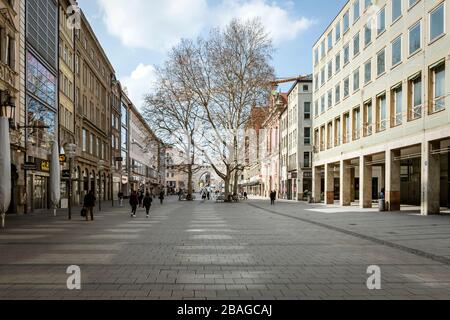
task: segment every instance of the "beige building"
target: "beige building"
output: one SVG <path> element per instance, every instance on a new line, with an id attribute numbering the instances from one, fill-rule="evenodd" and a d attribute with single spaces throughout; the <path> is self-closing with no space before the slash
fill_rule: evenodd
<path id="1" fill-rule="evenodd" d="M 314 146 L 314 197 L 316 201 L 323 195 L 325 202 L 329 204 L 338 198 L 342 206 L 349 206 L 356 198 L 363 209 L 371 207 L 379 192 L 384 188 L 388 210 L 399 210 L 401 204 L 421 205 L 422 214 L 438 214 L 441 206 L 448 207 L 450 200 L 449 194 L 450 112 L 449 102 L 450 82 L 449 72 L 450 46 L 448 23 L 450 15 L 450 0 L 397 0 L 387 1 L 351 0 L 344 7 L 314 46 Z"/>

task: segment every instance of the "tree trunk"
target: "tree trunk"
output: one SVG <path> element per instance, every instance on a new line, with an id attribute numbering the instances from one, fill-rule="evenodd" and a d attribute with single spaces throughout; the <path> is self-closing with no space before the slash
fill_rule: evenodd
<path id="1" fill-rule="evenodd" d="M 193 175 L 192 164 L 189 164 L 188 167 L 188 186 L 187 199 L 188 201 L 192 201 L 193 199 L 193 190 L 192 185 Z"/>
<path id="2" fill-rule="evenodd" d="M 227 171 L 227 176 L 224 180 L 225 184 L 225 202 L 230 202 L 230 198 L 229 200 L 230 194 L 230 175 Z"/>
<path id="3" fill-rule="evenodd" d="M 234 175 L 234 182 L 233 195 L 237 195 L 239 190 L 238 191 L 239 186 L 238 185 L 239 175 L 239 171 L 240 170 L 236 169 Z"/>

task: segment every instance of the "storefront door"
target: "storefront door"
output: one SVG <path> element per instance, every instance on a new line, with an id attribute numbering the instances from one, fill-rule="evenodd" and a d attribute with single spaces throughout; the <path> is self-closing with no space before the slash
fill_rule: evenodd
<path id="1" fill-rule="evenodd" d="M 35 176 L 34 183 L 33 202 L 33 206 L 34 210 L 38 210 L 47 209 L 48 207 L 48 179 L 45 177 L 39 176 Z"/>

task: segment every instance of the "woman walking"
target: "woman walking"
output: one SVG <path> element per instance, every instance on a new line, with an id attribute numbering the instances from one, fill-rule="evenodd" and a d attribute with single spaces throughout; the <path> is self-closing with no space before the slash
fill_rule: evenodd
<path id="1" fill-rule="evenodd" d="M 132 208 L 131 217 L 136 217 L 136 213 L 137 207 L 139 203 L 139 201 L 137 193 L 134 191 L 132 191 L 132 193 L 130 197 L 130 204 Z"/>
<path id="2" fill-rule="evenodd" d="M 152 206 L 153 199 L 150 194 L 151 193 L 147 192 L 143 200 L 143 206 L 145 207 L 146 211 L 146 218 L 149 218 L 150 214 L 151 204 Z"/>

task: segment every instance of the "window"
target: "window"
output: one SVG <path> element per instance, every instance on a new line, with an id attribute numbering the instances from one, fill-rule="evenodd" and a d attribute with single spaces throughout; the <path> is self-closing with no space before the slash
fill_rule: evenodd
<path id="1" fill-rule="evenodd" d="M 325 149 L 325 126 L 321 126 L 320 129 L 320 151 L 324 151 Z"/>
<path id="2" fill-rule="evenodd" d="M 333 146 L 333 126 L 332 122 L 329 122 L 327 125 L 327 149 L 331 149 Z"/>
<path id="3" fill-rule="evenodd" d="M 343 28 L 345 34 L 349 29 L 349 11 L 347 11 L 343 16 Z"/>
<path id="4" fill-rule="evenodd" d="M 344 45 L 344 64 L 345 66 L 348 62 L 349 64 L 349 56 L 350 52 L 349 45 L 348 43 L 345 47 Z"/>
<path id="5" fill-rule="evenodd" d="M 321 70 L 321 85 L 322 87 L 325 83 L 325 68 L 324 66 Z"/>
<path id="6" fill-rule="evenodd" d="M 377 117 L 377 132 L 380 132 L 386 130 L 387 125 L 386 114 L 386 95 L 384 94 L 377 97 L 377 113 L 376 111 Z"/>
<path id="7" fill-rule="evenodd" d="M 341 37 L 341 27 L 340 22 L 338 22 L 335 27 L 335 41 L 337 42 Z"/>
<path id="8" fill-rule="evenodd" d="M 328 51 L 330 51 L 332 49 L 333 45 L 333 43 L 332 32 L 329 32 L 327 36 L 328 47 Z"/>
<path id="9" fill-rule="evenodd" d="M 409 8 L 413 7 L 415 4 L 419 2 L 419 0 L 408 0 L 409 4 Z"/>
<path id="10" fill-rule="evenodd" d="M 86 129 L 83 129 L 82 132 L 82 150 L 83 152 L 87 152 L 87 133 Z"/>
<path id="11" fill-rule="evenodd" d="M 321 57 L 322 59 L 325 55 L 325 40 L 323 40 L 321 44 Z"/>
<path id="12" fill-rule="evenodd" d="M 373 118 L 372 101 L 371 101 L 364 103 L 364 136 L 366 137 L 372 135 L 373 131 Z"/>
<path id="13" fill-rule="evenodd" d="M 347 98 L 349 95 L 349 77 L 347 77 L 344 81 L 344 98 Z"/>
<path id="14" fill-rule="evenodd" d="M 319 141 L 320 143 L 319 136 L 319 129 L 315 129 L 314 134 L 314 147 L 315 151 L 313 152 L 318 152 L 319 148 Z"/>
<path id="15" fill-rule="evenodd" d="M 304 118 L 306 119 L 310 119 L 311 117 L 311 102 L 305 102 L 304 105 Z"/>
<path id="16" fill-rule="evenodd" d="M 421 47 L 421 22 L 419 22 L 409 29 L 409 53 L 410 55 L 418 51 Z"/>
<path id="17" fill-rule="evenodd" d="M 367 10 L 372 4 L 372 0 L 364 0 L 365 6 L 365 10 Z"/>
<path id="18" fill-rule="evenodd" d="M 354 71 L 353 76 L 353 91 L 355 91 L 359 90 L 360 86 L 360 74 L 359 69 L 358 69 Z"/>
<path id="19" fill-rule="evenodd" d="M 392 66 L 395 66 L 401 62 L 402 58 L 402 41 L 401 36 L 400 36 L 392 42 Z"/>
<path id="20" fill-rule="evenodd" d="M 325 95 L 322 95 L 321 100 L 321 113 L 324 113 L 325 111 Z"/>
<path id="21" fill-rule="evenodd" d="M 92 155 L 95 155 L 95 141 L 96 141 L 94 136 L 95 135 L 91 133 L 90 138 L 90 143 L 89 147 L 90 147 L 89 153 Z"/>
<path id="22" fill-rule="evenodd" d="M 353 23 L 356 23 L 360 17 L 360 0 L 355 0 L 353 3 Z"/>
<path id="23" fill-rule="evenodd" d="M 307 85 L 303 85 L 303 92 L 308 92 L 309 90 L 309 86 Z"/>
<path id="24" fill-rule="evenodd" d="M 341 65 L 341 55 L 342 54 L 338 53 L 335 58 L 335 73 L 338 73 L 340 71 Z"/>
<path id="25" fill-rule="evenodd" d="M 333 66 L 332 61 L 329 61 L 328 64 L 328 79 L 329 81 L 332 77 L 333 73 Z"/>
<path id="26" fill-rule="evenodd" d="M 361 135 L 361 114 L 359 106 L 358 108 L 354 109 L 353 112 L 353 136 L 352 134 L 353 140 L 356 140 L 360 139 Z"/>
<path id="27" fill-rule="evenodd" d="M 353 55 L 355 56 L 359 54 L 360 50 L 360 37 L 359 32 L 354 36 L 353 41 Z"/>
<path id="28" fill-rule="evenodd" d="M 440 5 L 430 13 L 430 41 L 432 41 L 436 39 L 441 36 L 445 32 L 444 21 L 444 3 Z"/>
<path id="29" fill-rule="evenodd" d="M 309 152 L 305 152 L 304 154 L 303 167 L 306 168 L 310 168 L 311 166 L 310 158 L 310 154 Z"/>
<path id="30" fill-rule="evenodd" d="M 337 86 L 336 84 L 335 91 L 335 102 L 336 104 L 340 103 L 340 84 L 338 84 Z"/>
<path id="31" fill-rule="evenodd" d="M 445 109 L 445 61 L 437 66 L 432 68 L 430 76 L 432 93 L 431 95 L 433 99 L 432 104 L 432 112 L 437 112 Z"/>
<path id="32" fill-rule="evenodd" d="M 402 0 L 393 0 L 391 1 L 392 5 L 392 21 L 393 23 L 402 16 Z"/>
<path id="33" fill-rule="evenodd" d="M 422 75 L 418 73 L 418 75 L 410 79 L 408 82 L 409 97 L 408 101 L 408 114 L 409 120 L 414 120 L 418 119 L 422 117 Z"/>
<path id="34" fill-rule="evenodd" d="M 319 82 L 319 75 L 317 74 L 315 75 L 314 84 L 315 90 L 318 90 Z"/>
<path id="35" fill-rule="evenodd" d="M 377 55 L 377 76 L 378 76 L 382 75 L 385 71 L 386 67 L 385 62 L 385 49 L 382 49 Z"/>
<path id="36" fill-rule="evenodd" d="M 377 15 L 377 35 L 379 35 L 383 33 L 385 31 L 386 27 L 385 10 L 385 8 L 384 8 L 380 10 Z"/>
<path id="37" fill-rule="evenodd" d="M 340 146 L 341 142 L 341 122 L 340 118 L 336 118 L 338 119 L 335 119 L 334 130 L 334 137 L 335 139 L 334 144 L 337 148 L 337 146 Z"/>
<path id="38" fill-rule="evenodd" d="M 311 128 L 304 128 L 304 144 L 306 145 L 310 145 L 311 143 Z"/>
<path id="39" fill-rule="evenodd" d="M 317 48 L 315 48 L 314 53 L 314 57 L 315 65 L 317 65 L 319 61 L 319 49 Z"/>
<path id="40" fill-rule="evenodd" d="M 343 143 L 345 144 L 349 142 L 350 142 L 351 135 L 350 132 L 350 114 L 348 113 L 346 113 L 343 118 L 343 126 L 344 126 L 343 130 L 344 134 L 343 139 Z"/>
<path id="41" fill-rule="evenodd" d="M 367 46 L 371 43 L 372 39 L 372 22 L 370 21 L 365 25 L 364 36 L 364 42 L 365 46 Z"/>
<path id="42" fill-rule="evenodd" d="M 329 110 L 332 106 L 333 102 L 332 93 L 332 89 L 330 89 L 327 94 L 327 98 L 328 108 Z"/>
<path id="43" fill-rule="evenodd" d="M 319 105 L 318 101 L 315 101 L 314 106 L 314 115 L 317 116 L 319 115 Z"/>
<path id="44" fill-rule="evenodd" d="M 398 126 L 402 124 L 402 115 L 403 99 L 402 95 L 403 93 L 401 85 L 391 90 L 391 96 L 393 109 L 392 110 L 392 114 L 393 126 Z"/>
<path id="45" fill-rule="evenodd" d="M 366 84 L 370 82 L 372 78 L 371 74 L 372 68 L 371 60 L 370 60 L 366 62 L 364 66 L 364 83 Z"/>

